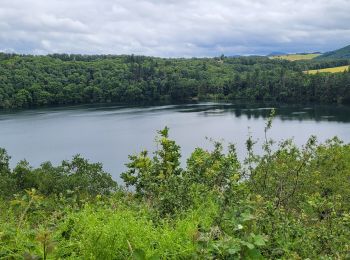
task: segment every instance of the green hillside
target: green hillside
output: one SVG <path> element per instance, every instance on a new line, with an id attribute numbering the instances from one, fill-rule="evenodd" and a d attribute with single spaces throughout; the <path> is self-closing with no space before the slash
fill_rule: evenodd
<path id="1" fill-rule="evenodd" d="M 332 59 L 345 59 L 349 58 L 350 60 L 350 45 L 347 46 L 340 49 L 324 53 L 323 55 L 317 57 L 317 59 L 323 59 L 321 58 Z"/>

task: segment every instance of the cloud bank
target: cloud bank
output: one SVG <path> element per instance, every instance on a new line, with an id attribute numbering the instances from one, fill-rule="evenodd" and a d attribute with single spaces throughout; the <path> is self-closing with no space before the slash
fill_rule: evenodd
<path id="1" fill-rule="evenodd" d="M 327 51 L 350 44 L 350 0 L 226 0 L 58 0 L 0 0 L 0 51 L 37 54 L 58 53 L 111 54 L 137 54 L 168 57 L 216 56 L 222 54 L 228 55 L 245 54 L 267 54 L 274 51 L 290 52 L 319 51 Z"/>

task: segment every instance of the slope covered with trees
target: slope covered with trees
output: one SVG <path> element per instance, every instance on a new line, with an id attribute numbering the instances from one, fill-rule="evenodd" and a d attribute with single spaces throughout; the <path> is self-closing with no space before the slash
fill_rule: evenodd
<path id="1" fill-rule="evenodd" d="M 36 169 L 31 168 L 27 162 L 20 162 L 12 171 L 9 167 L 9 157 L 4 149 L 0 151 L 0 258 L 9 259 L 176 259 L 347 259 L 350 255 L 349 241 L 350 231 L 350 147 L 335 138 L 321 144 L 312 136 L 302 148 L 296 147 L 290 139 L 277 145 L 267 136 L 263 144 L 264 153 L 259 156 L 253 153 L 255 141 L 251 136 L 247 141 L 247 157 L 242 163 L 237 159 L 235 147 L 230 144 L 226 150 L 221 143 L 214 142 L 212 151 L 198 148 L 189 156 L 185 169 L 180 166 L 180 148 L 169 136 L 169 129 L 160 130 L 156 140 L 158 149 L 153 156 L 144 151 L 137 155 L 132 155 L 127 165 L 128 170 L 121 175 L 126 185 L 132 187 L 129 191 L 116 185 L 99 164 L 92 164 L 79 157 L 54 168 L 49 162 Z M 265 127 L 266 134 L 271 126 L 271 117 Z"/>
<path id="2" fill-rule="evenodd" d="M 218 58 L 167 59 L 136 56 L 95 56 L 73 55 L 25 56 L 6 54 L 0 54 L 0 108 L 20 108 L 56 105 L 110 102 L 132 103 L 162 101 L 183 101 L 191 99 L 206 99 L 211 98 L 228 99 L 269 100 L 287 102 L 309 102 L 346 103 L 350 102 L 350 73 L 306 75 L 303 71 L 331 67 L 348 65 L 350 61 L 346 59 L 328 60 L 316 60 L 292 62 L 284 60 L 273 60 L 266 57 L 241 57 L 231 58 L 222 56 Z"/>
<path id="3" fill-rule="evenodd" d="M 350 59 L 350 45 L 347 46 L 336 50 L 324 53 L 323 55 L 317 57 L 316 59 Z"/>

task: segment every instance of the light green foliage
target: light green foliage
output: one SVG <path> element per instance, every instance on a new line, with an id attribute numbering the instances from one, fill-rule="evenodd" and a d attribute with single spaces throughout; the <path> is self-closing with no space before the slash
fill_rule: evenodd
<path id="1" fill-rule="evenodd" d="M 223 259 L 346 259 L 350 257 L 350 146 L 335 138 L 320 145 L 314 136 L 302 147 L 297 147 L 290 139 L 276 144 L 268 135 L 273 123 L 274 111 L 272 111 L 265 128 L 265 139 L 262 146 L 264 152 L 260 155 L 254 154 L 255 140 L 250 136 L 247 141 L 247 159 L 240 163 L 237 158 L 234 145 L 229 145 L 225 150 L 222 143 L 214 142 L 212 151 L 198 148 L 189 156 L 185 169 L 180 166 L 180 148 L 169 136 L 169 128 L 159 131 L 156 140 L 158 148 L 151 158 L 146 151 L 130 156 L 127 171 L 121 175 L 130 190 L 115 189 L 115 184 L 103 170 L 100 164 L 92 164 L 78 156 L 55 168 L 48 162 L 36 169 L 31 168 L 27 162 L 20 162 L 14 170 L 8 168 L 9 157 L 4 150 L 0 150 L 1 183 L 10 193 L 2 192 L 0 199 L 0 258 L 11 259 Z"/>
<path id="2" fill-rule="evenodd" d="M 147 156 L 147 152 L 143 152 L 137 156 L 131 156 L 128 158 L 132 161 L 126 165 L 130 169 L 121 175 L 127 186 L 135 186 L 136 190 L 136 195 L 146 200 L 152 205 L 158 207 L 160 214 L 173 214 L 179 209 L 187 207 L 190 199 L 187 188 L 183 182 L 183 171 L 180 167 L 180 147 L 172 140 L 168 139 L 168 128 L 165 128 L 158 132 L 159 136 L 156 141 L 160 148 L 154 153 L 154 157 L 152 159 Z"/>
<path id="3" fill-rule="evenodd" d="M 231 183 L 237 182 L 241 177 L 239 173 L 240 165 L 238 161 L 234 145 L 230 145 L 228 149 L 228 153 L 226 154 L 223 153 L 223 147 L 221 143 L 215 141 L 214 145 L 214 149 L 212 152 L 206 151 L 200 148 L 195 149 L 195 150 L 187 161 L 186 181 L 192 184 L 202 184 L 210 190 L 215 190 L 219 192 L 223 193 L 229 189 Z"/>
<path id="4" fill-rule="evenodd" d="M 65 248 L 65 243 L 73 244 L 74 252 L 84 259 L 124 259 L 129 258 L 138 250 L 142 250 L 147 257 L 158 256 L 165 258 L 191 257 L 196 251 L 196 245 L 193 240 L 193 237 L 197 231 L 197 227 L 201 220 L 202 216 L 197 212 L 193 212 L 186 217 L 177 219 L 173 221 L 162 221 L 156 225 L 150 219 L 150 213 L 147 209 L 131 210 L 120 205 L 114 209 L 101 208 L 98 210 L 87 207 L 78 213 L 73 214 L 68 217 L 67 222 L 62 228 L 66 233 L 70 225 L 74 224 L 74 229 L 72 230 L 68 241 L 62 241 L 61 247 Z M 65 254 L 64 250 L 58 254 Z"/>

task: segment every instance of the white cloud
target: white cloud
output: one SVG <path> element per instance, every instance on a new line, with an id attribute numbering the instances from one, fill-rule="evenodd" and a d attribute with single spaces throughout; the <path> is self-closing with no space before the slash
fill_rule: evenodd
<path id="1" fill-rule="evenodd" d="M 0 0 L 0 50 L 13 50 L 24 53 L 48 53 L 53 52 L 84 53 L 139 54 L 159 56 L 202 56 L 245 54 L 264 54 L 274 51 L 299 52 L 306 51 L 326 51 L 350 44 L 350 0 L 278 0 L 121 0 Z"/>

